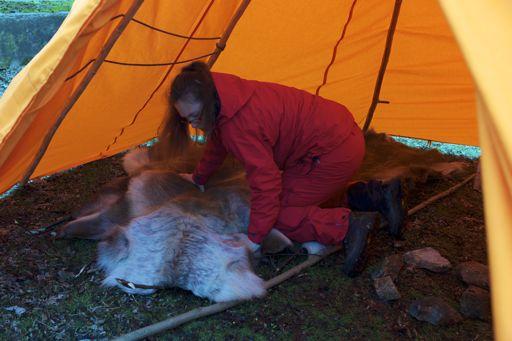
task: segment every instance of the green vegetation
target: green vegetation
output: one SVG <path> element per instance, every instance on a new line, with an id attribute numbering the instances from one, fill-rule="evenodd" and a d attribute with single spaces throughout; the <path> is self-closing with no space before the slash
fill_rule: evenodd
<path id="1" fill-rule="evenodd" d="M 0 0 L 0 13 L 34 13 L 32 12 L 51 13 L 65 11 L 69 11 L 73 3 L 73 0 L 55 1 L 43 0 L 37 1 L 12 1 Z"/>

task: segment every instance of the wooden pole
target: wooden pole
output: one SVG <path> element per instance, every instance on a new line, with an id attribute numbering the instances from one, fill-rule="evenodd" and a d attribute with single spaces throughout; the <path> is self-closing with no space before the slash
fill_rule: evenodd
<path id="1" fill-rule="evenodd" d="M 206 307 L 197 308 L 185 313 L 134 331 L 119 337 L 113 340 L 119 341 L 139 340 L 164 331 L 170 329 L 174 328 L 193 320 L 218 313 L 245 302 L 246 301 L 233 301 L 214 304 Z M 334 246 L 327 249 L 325 254 L 321 255 L 312 255 L 304 262 L 281 274 L 265 282 L 265 288 L 269 289 L 279 284 L 296 275 L 305 269 L 315 264 L 331 254 L 341 250 L 342 245 Z M 434 196 L 421 203 L 408 211 L 408 216 L 412 215 L 434 202 L 449 195 L 471 180 L 475 175 L 475 173 L 458 184 L 445 191 Z M 388 224 L 382 224 L 381 228 L 386 226 Z"/>
<path id="2" fill-rule="evenodd" d="M 397 23 L 401 5 L 402 0 L 396 0 L 395 3 L 391 21 L 386 40 L 385 50 L 384 53 L 377 78 L 371 105 L 368 111 L 363 129 L 363 133 L 367 131 L 372 120 L 376 107 L 379 102 L 380 91 L 382 86 L 383 80 L 385 73 L 391 50 L 393 38 Z"/>
<path id="3" fill-rule="evenodd" d="M 217 44 L 216 49 L 213 54 L 208 60 L 207 64 L 210 70 L 218 58 L 220 54 L 224 49 L 231 33 L 239 20 L 250 3 L 250 0 L 243 0 L 234 16 L 232 18 L 221 38 Z"/>
<path id="4" fill-rule="evenodd" d="M 473 183 L 473 189 L 478 191 L 481 192 L 482 192 L 482 188 L 481 171 L 481 163 L 480 158 L 478 161 L 477 170 Z"/>
<path id="5" fill-rule="evenodd" d="M 73 107 L 97 72 L 103 62 L 119 37 L 142 4 L 144 0 L 135 0 L 124 17 L 119 23 L 105 44 L 99 55 L 93 63 L 81 82 L 58 117 L 54 124 L 46 134 L 38 151 L 31 164 L 23 176 L 21 183 L 22 186 L 27 183 L 46 151 L 52 139 L 60 125 L 66 116 Z"/>
<path id="6" fill-rule="evenodd" d="M 240 304 L 246 301 L 232 301 L 228 302 L 223 302 L 204 307 L 200 307 L 192 310 L 185 313 L 134 331 L 119 337 L 120 338 L 113 339 L 117 341 L 139 340 L 161 332 L 166 330 L 171 329 L 193 320 L 223 311 Z M 299 273 L 303 270 L 315 264 L 332 253 L 339 251 L 343 247 L 339 246 L 335 246 L 330 248 L 329 248 L 325 254 L 321 256 L 313 255 L 308 257 L 306 261 L 287 271 L 265 282 L 265 288 L 269 289 L 283 282 Z"/>
<path id="7" fill-rule="evenodd" d="M 455 191 L 471 180 L 476 176 L 476 174 L 472 174 L 460 183 L 450 188 L 449 189 L 434 196 L 421 203 L 408 211 L 409 216 L 414 214 L 418 211 L 422 209 L 432 203 L 438 200 L 447 196 Z"/>

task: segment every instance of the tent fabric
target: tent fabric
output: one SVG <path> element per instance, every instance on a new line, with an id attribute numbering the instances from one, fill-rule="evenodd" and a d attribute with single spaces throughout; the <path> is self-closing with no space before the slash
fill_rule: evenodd
<path id="1" fill-rule="evenodd" d="M 491 271 L 493 319 L 496 340 L 512 340 L 512 328 L 510 324 L 510 309 L 512 301 L 512 277 L 510 273 L 512 262 L 512 179 L 512 136 L 508 131 L 512 125 L 511 109 L 512 105 L 512 69 L 509 64 L 512 59 L 512 2 L 495 0 L 485 2 L 473 1 L 466 4 L 461 8 L 455 0 L 443 0 L 441 3 L 456 36 L 469 68 L 476 81 L 478 92 L 478 114 L 480 137 L 482 152 L 482 169 L 488 252 Z"/>
<path id="2" fill-rule="evenodd" d="M 0 149 L 0 193 L 22 178 L 37 152 L 46 132 L 52 125 L 85 75 L 91 61 L 96 58 L 103 45 L 118 24 L 120 17 L 131 5 L 132 1 L 77 1 L 73 7 L 66 20 L 48 45 L 14 80 L 1 99 L 0 111 L 7 122 L 8 133 L 3 133 Z M 179 69 L 174 65 L 152 66 L 128 66 L 104 62 L 87 88 L 63 121 L 33 176 L 38 177 L 117 153 L 155 136 L 161 119 L 167 108 L 166 99 L 167 81 Z M 195 37 L 219 37 L 236 8 L 237 2 L 226 4 L 210 0 L 189 2 L 161 2 L 147 1 L 138 11 L 134 21 L 129 24 L 107 57 L 107 61 L 137 64 L 167 63 L 184 60 L 211 53 L 217 40 L 194 40 L 173 36 L 150 28 L 140 23 L 145 23 L 166 32 L 172 32 L 187 36 L 194 32 Z M 165 13 L 173 13 L 173 20 L 169 20 Z"/>
<path id="3" fill-rule="evenodd" d="M 489 244 L 493 283 L 494 317 L 501 336 L 511 339 L 511 328 L 503 322 L 512 300 L 496 282 L 509 286 L 512 277 L 504 269 L 512 264 L 512 257 L 506 250 L 511 240 L 511 191 L 510 168 L 512 137 L 504 130 L 510 126 L 510 70 L 507 63 L 511 58 L 509 39 L 512 25 L 510 3 L 504 0 L 475 1 L 424 0 L 420 1 L 402 1 L 378 104 L 371 127 L 392 134 L 463 144 L 482 145 L 486 216 L 489 227 Z M 162 118 L 168 110 L 167 95 L 170 81 L 180 68 L 180 63 L 212 54 L 242 0 L 170 0 L 144 2 L 117 41 L 101 66 L 59 127 L 31 177 L 42 176 L 115 154 L 155 137 Z M 384 51 L 395 2 L 375 0 L 325 0 L 320 3 L 307 0 L 270 1 L 260 0 L 250 3 L 232 33 L 226 47 L 213 67 L 215 71 L 233 73 L 245 78 L 275 82 L 304 89 L 344 104 L 353 112 L 359 125 L 363 124 L 371 103 Z M 67 18 L 47 46 L 17 75 L 0 100 L 0 193 L 22 179 L 38 152 L 45 136 L 80 85 L 92 64 L 134 1 L 96 0 L 76 0 Z M 477 91 L 481 99 L 477 110 Z"/>
<path id="4" fill-rule="evenodd" d="M 211 54 L 241 1 L 194 1 L 174 0 L 162 2 L 145 1 L 114 46 L 89 85 L 63 121 L 32 177 L 46 175 L 120 152 L 156 136 L 161 119 L 168 109 L 166 100 L 170 79 L 179 71 L 180 65 L 164 65 Z M 215 71 L 234 73 L 246 78 L 276 82 L 307 90 L 344 104 L 352 111 L 360 125 L 364 122 L 373 94 L 393 10 L 394 2 L 374 0 L 324 0 L 321 6 L 307 0 L 288 1 L 252 1 L 233 31 L 227 46 L 214 66 Z M 372 128 L 394 134 L 457 143 L 478 145 L 474 86 L 459 49 L 436 1 L 427 0 L 419 2 L 403 1 L 380 98 L 390 103 L 377 105 Z M 133 1 L 76 1 L 65 22 L 45 49 L 17 76 L 0 101 L 2 123 L 0 150 L 0 193 L 21 179 L 37 153 L 45 135 L 83 79 L 89 67 Z M 175 33 L 186 37 L 193 35 L 194 40 L 168 34 Z M 142 64 L 165 64 L 147 67 Z"/>
<path id="5" fill-rule="evenodd" d="M 364 0 L 323 1 L 322 6 L 312 5 L 310 0 L 252 2 L 229 39 L 228 46 L 214 66 L 215 71 L 232 72 L 246 78 L 277 82 L 314 92 L 322 82 L 325 69 L 331 60 L 333 48 L 341 35 L 353 5 L 352 17 L 348 23 L 344 39 L 339 43 L 336 53 L 336 59 L 329 71 L 327 84 L 320 89 L 320 95 L 344 104 L 353 112 L 359 125 L 363 124 L 371 102 L 395 1 Z M 391 53 L 381 92 L 381 99 L 391 103 L 378 105 L 371 127 L 387 133 L 461 144 L 478 145 L 474 85 L 459 49 L 437 1 L 402 1 Z"/>

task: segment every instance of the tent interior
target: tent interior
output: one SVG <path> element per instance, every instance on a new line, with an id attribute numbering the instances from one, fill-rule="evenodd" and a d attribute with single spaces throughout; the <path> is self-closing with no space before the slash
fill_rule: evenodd
<path id="1" fill-rule="evenodd" d="M 0 192 L 5 192 L 14 185 L 117 154 L 154 138 L 168 109 L 167 96 L 170 82 L 184 64 L 194 60 L 210 61 L 213 71 L 237 74 L 243 78 L 274 82 L 303 89 L 346 105 L 354 115 L 357 123 L 388 134 L 482 147 L 482 169 L 487 240 L 492 285 L 493 319 L 495 337 L 503 340 L 512 338 L 512 328 L 508 322 L 512 303 L 510 267 L 512 263 L 512 180 L 511 176 L 512 136 L 505 130 L 512 125 L 511 68 L 512 5 L 506 0 L 460 2 L 452 0 L 396 1 L 364 0 L 331 0 L 318 3 L 305 0 L 283 1 L 200 0 L 144 1 L 85 0 L 75 2 L 69 14 L 53 38 L 13 80 L 0 100 Z"/>

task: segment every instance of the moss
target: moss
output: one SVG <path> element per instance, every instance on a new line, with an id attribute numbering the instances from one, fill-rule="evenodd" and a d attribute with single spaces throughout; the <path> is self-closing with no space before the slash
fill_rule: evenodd
<path id="1" fill-rule="evenodd" d="M 42 1 L 15 1 L 0 0 L 0 13 L 27 13 L 38 12 L 51 13 L 58 12 L 69 11 L 73 3 L 73 0 L 55 1 L 42 0 Z"/>

